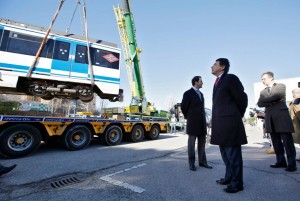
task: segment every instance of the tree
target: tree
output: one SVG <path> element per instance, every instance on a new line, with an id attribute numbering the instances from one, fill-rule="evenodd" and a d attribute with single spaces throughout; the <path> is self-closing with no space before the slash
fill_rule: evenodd
<path id="1" fill-rule="evenodd" d="M 176 98 L 175 97 L 171 97 L 171 95 L 169 98 L 167 107 L 169 112 L 172 114 L 175 112 L 174 106 L 177 104 Z"/>

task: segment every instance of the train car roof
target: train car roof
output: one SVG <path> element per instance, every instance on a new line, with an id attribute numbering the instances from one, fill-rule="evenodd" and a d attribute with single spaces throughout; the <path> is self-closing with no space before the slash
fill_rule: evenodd
<path id="1" fill-rule="evenodd" d="M 0 23 L 5 24 L 31 29 L 44 32 L 47 32 L 48 28 L 32 25 L 26 23 L 18 22 L 11 20 L 3 18 L 0 18 Z M 68 34 L 60 31 L 53 30 L 52 29 L 50 33 L 65 37 L 67 37 L 71 38 L 85 41 L 87 39 L 83 36 L 77 35 L 69 33 Z M 105 45 L 114 47 L 118 47 L 117 44 L 101 40 L 97 40 L 95 39 L 89 38 L 89 42 Z"/>

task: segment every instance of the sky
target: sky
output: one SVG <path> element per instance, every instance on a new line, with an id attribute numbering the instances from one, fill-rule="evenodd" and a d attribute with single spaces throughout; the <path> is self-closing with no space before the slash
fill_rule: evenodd
<path id="1" fill-rule="evenodd" d="M 300 76 L 299 64 L 300 52 L 300 0 L 187 0 L 183 1 L 165 0 L 130 0 L 133 15 L 135 24 L 138 47 L 142 49 L 140 60 L 146 96 L 147 100 L 154 104 L 159 109 L 167 110 L 173 103 L 181 102 L 183 93 L 191 87 L 191 79 L 197 75 L 202 76 L 204 84 L 201 90 L 204 94 L 206 107 L 212 108 L 212 91 L 215 78 L 211 73 L 211 67 L 217 58 L 223 57 L 228 58 L 231 64 L 229 72 L 238 76 L 243 84 L 249 100 L 248 107 L 255 107 L 254 90 L 254 83 L 260 81 L 261 74 L 266 71 L 273 71 L 276 79 L 284 79 Z M 60 0 L 0 0 L 0 17 L 35 25 L 48 27 L 59 4 Z M 99 39 L 115 43 L 121 46 L 118 30 L 112 6 L 122 6 L 122 0 L 86 0 L 88 28 L 88 34 L 90 38 Z M 53 27 L 54 30 L 65 31 L 69 25 L 77 0 L 66 0 Z M 124 59 L 121 63 L 121 82 L 120 87 L 124 89 L 124 103 L 109 103 L 109 107 L 129 105 L 131 96 Z M 70 32 L 76 34 L 82 34 L 82 27 L 78 11 L 75 15 Z"/>

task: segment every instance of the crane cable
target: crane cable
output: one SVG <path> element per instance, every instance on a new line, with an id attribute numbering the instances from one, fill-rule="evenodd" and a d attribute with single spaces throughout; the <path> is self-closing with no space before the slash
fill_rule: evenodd
<path id="1" fill-rule="evenodd" d="M 73 12 L 69 25 L 66 30 L 66 34 L 69 34 L 70 28 L 71 30 L 71 25 L 72 25 L 75 14 L 79 5 L 81 6 L 82 5 L 80 0 L 77 0 L 76 6 Z M 83 13 L 82 15 L 82 11 L 80 8 L 79 13 L 80 11 L 79 17 L 80 15 L 80 21 L 82 36 L 85 36 L 83 25 L 83 18 L 82 20 Z"/>
<path id="2" fill-rule="evenodd" d="M 66 30 L 66 34 L 68 34 L 70 30 L 71 26 L 72 23 L 77 9 L 78 7 L 79 4 L 80 6 L 80 0 L 77 0 L 76 6 L 74 10 L 69 24 Z"/>
<path id="3" fill-rule="evenodd" d="M 90 72 L 91 85 L 94 86 L 94 75 L 93 68 L 91 64 L 90 48 L 88 36 L 88 28 L 87 24 L 86 9 L 86 5 L 85 0 L 83 0 L 83 6 L 84 20 L 85 30 L 85 34 L 87 46 L 88 63 L 89 68 Z"/>
<path id="4" fill-rule="evenodd" d="M 35 67 L 36 63 L 37 63 L 37 59 L 38 59 L 42 51 L 43 47 L 45 44 L 51 29 L 55 21 L 62 6 L 65 0 L 61 0 L 61 1 L 55 14 L 54 15 L 49 27 L 44 38 L 43 39 L 43 40 L 35 56 L 34 60 L 27 73 L 26 77 L 30 77 L 34 67 Z"/>

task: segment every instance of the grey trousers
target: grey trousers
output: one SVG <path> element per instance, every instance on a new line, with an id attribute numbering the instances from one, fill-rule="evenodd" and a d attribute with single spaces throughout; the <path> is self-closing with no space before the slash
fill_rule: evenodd
<path id="1" fill-rule="evenodd" d="M 201 136 L 197 136 L 189 135 L 188 138 L 188 154 L 189 164 L 194 164 L 195 162 L 195 143 L 197 138 L 197 142 L 198 158 L 199 164 L 202 163 L 207 163 L 205 149 L 206 135 Z"/>

